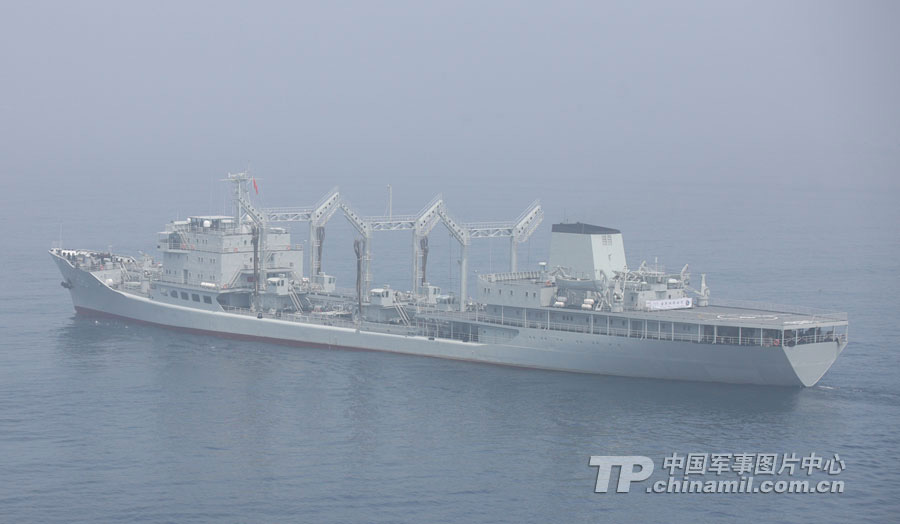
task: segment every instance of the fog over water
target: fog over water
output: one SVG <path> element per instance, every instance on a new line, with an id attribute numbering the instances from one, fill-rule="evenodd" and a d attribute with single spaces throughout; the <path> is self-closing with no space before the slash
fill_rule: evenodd
<path id="1" fill-rule="evenodd" d="M 896 350 L 900 206 L 900 4 L 893 2 L 500 2 L 185 3 L 16 3 L 0 9 L 0 217 L 5 225 L 0 314 L 0 521 L 586 521 L 632 519 L 701 521 L 894 519 L 900 487 L 900 391 Z M 229 211 L 224 174 L 249 168 L 258 180 L 260 206 L 309 206 L 336 185 L 363 215 L 385 214 L 392 185 L 394 214 L 416 212 L 438 193 L 462 221 L 512 220 L 536 197 L 544 204 L 544 223 L 518 254 L 522 269 L 547 259 L 550 223 L 578 220 L 623 230 L 629 266 L 648 260 L 707 274 L 714 296 L 838 309 L 850 313 L 850 345 L 818 386 L 800 391 L 592 377 L 384 355 L 243 344 L 77 317 L 45 250 L 62 235 L 64 246 L 155 253 L 155 233 L 173 218 Z M 594 495 L 590 454 L 662 456 L 676 451 L 838 453 L 848 462 L 844 495 Z M 386 233 L 373 239 L 375 283 L 408 289 L 410 239 L 406 233 Z M 327 225 L 324 268 L 345 288 L 354 285 L 353 230 L 339 213 Z M 430 236 L 429 280 L 456 292 L 459 250 L 440 224 Z M 472 274 L 508 267 L 508 241 L 491 239 L 471 247 Z M 295 228 L 297 243 L 307 239 L 304 224 Z"/>

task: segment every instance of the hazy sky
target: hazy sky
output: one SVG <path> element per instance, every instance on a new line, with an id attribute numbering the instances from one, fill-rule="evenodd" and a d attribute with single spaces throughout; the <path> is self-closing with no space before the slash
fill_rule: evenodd
<path id="1" fill-rule="evenodd" d="M 415 212 L 439 191 L 457 217 L 465 221 L 512 219 L 536 196 L 544 203 L 545 221 L 519 256 L 524 268 L 546 256 L 550 224 L 567 218 L 623 229 L 630 263 L 659 256 L 673 267 L 688 262 L 708 272 L 737 295 L 745 266 L 757 266 L 785 276 L 796 270 L 796 260 L 837 242 L 851 258 L 816 256 L 823 280 L 832 280 L 835 267 L 852 272 L 851 261 L 898 258 L 861 241 L 900 246 L 900 1 L 706 2 L 244 2 L 4 2 L 0 18 L 0 221 L 16 225 L 3 231 L 18 249 L 0 252 L 5 268 L 49 264 L 43 251 L 64 232 L 66 246 L 153 251 L 156 234 L 167 221 L 190 214 L 225 211 L 223 175 L 249 165 L 260 180 L 259 206 L 309 205 L 335 184 L 363 215 L 385 212 L 387 183 L 394 186 L 395 213 Z M 376 281 L 405 286 L 410 239 L 400 233 L 375 239 Z M 344 219 L 329 222 L 324 264 L 346 286 L 353 280 L 352 231 Z M 440 227 L 431 237 L 434 282 L 451 287 L 458 249 Z M 483 241 L 471 249 L 471 272 L 501 268 L 508 243 Z M 753 282 L 745 295 L 761 297 L 782 281 Z M 306 239 L 305 225 L 300 226 L 295 241 Z"/>
<path id="2" fill-rule="evenodd" d="M 212 179 L 250 164 L 255 172 L 284 188 L 300 180 L 317 195 L 332 185 L 361 183 L 409 185 L 464 181 L 499 186 L 521 182 L 585 183 L 614 179 L 719 180 L 752 177 L 777 180 L 787 176 L 805 181 L 862 180 L 895 189 L 900 156 L 900 2 L 805 1 L 743 2 L 406 2 L 6 2 L 0 13 L 0 175 L 26 190 L 83 180 L 137 183 L 159 193 L 177 183 L 207 191 Z"/>

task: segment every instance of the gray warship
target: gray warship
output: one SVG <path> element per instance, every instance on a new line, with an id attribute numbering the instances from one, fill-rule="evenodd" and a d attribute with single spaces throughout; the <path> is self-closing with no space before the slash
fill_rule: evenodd
<path id="1" fill-rule="evenodd" d="M 454 219 L 439 195 L 415 215 L 362 217 L 336 188 L 311 207 L 260 209 L 252 203 L 250 189 L 256 183 L 248 173 L 227 174 L 233 191 L 234 215 L 195 216 L 169 223 L 157 238 L 162 260 L 93 250 L 53 247 L 50 251 L 78 313 L 111 317 L 195 333 L 308 347 L 360 349 L 562 371 L 647 378 L 786 386 L 811 386 L 818 382 L 848 344 L 848 315 L 796 307 L 713 300 L 704 274 L 694 289 L 687 264 L 675 274 L 644 262 L 635 269 L 627 266 L 622 233 L 616 229 L 580 223 L 553 224 L 549 260 L 526 272 L 517 270 L 517 249 L 541 224 L 544 212 L 537 201 L 512 222 L 469 224 Z M 412 231 L 410 290 L 400 291 L 387 285 L 372 287 L 372 238 L 377 231 Z M 325 223 L 340 210 L 356 231 L 357 276 L 355 289 L 338 289 L 334 277 L 321 271 Z M 461 247 L 459 293 L 446 293 L 426 281 L 427 235 L 441 222 Z M 500 237 L 510 239 L 510 271 L 477 275 L 475 297 L 468 297 L 468 248 L 474 239 Z M 295 245 L 282 222 L 306 222 L 309 226 L 309 243 Z"/>

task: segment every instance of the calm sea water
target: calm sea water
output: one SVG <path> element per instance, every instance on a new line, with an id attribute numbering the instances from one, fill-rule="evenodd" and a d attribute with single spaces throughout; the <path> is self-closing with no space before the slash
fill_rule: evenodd
<path id="1" fill-rule="evenodd" d="M 900 289 L 897 276 L 899 214 L 891 203 L 897 192 L 873 187 L 792 185 L 789 180 L 726 188 L 665 183 L 654 189 L 624 184 L 590 197 L 562 186 L 547 191 L 546 181 L 521 182 L 512 197 L 489 183 L 431 182 L 407 191 L 395 204 L 395 212 L 412 212 L 441 189 L 455 213 L 470 220 L 511 218 L 535 196 L 543 197 L 548 216 L 542 229 L 519 253 L 523 267 L 546 258 L 549 224 L 565 216 L 623 229 L 630 263 L 659 256 L 673 270 L 690 261 L 695 275 L 705 270 L 714 295 L 831 308 L 850 312 L 850 345 L 818 386 L 803 390 L 641 380 L 528 370 L 378 353 L 295 348 L 232 341 L 76 316 L 46 251 L 62 224 L 65 245 L 131 251 L 154 249 L 154 232 L 177 213 L 220 211 L 220 190 L 207 199 L 203 189 L 154 187 L 140 193 L 115 184 L 86 187 L 80 182 L 61 180 L 43 189 L 41 203 L 9 200 L 2 213 L 7 224 L 15 224 L 3 255 L 0 345 L 0 522 L 134 521 L 139 522 L 439 522 L 766 521 L 895 521 L 900 507 L 900 360 L 896 347 Z M 731 495 L 595 494 L 590 455 L 648 455 L 658 464 L 671 452 L 839 454 L 846 464 L 843 495 Z M 376 280 L 406 288 L 409 237 L 376 237 Z M 336 217 L 328 229 L 325 268 L 352 286 L 352 234 L 342 218 Z M 431 237 L 431 280 L 451 290 L 457 285 L 456 250 L 440 227 Z M 384 211 L 382 181 L 347 181 L 349 195 L 368 215 Z M 507 262 L 505 241 L 473 246 L 473 270 L 502 269 Z M 266 205 L 311 203 L 328 187 L 322 185 L 293 200 L 289 194 L 267 197 Z M 288 181 L 269 179 L 271 190 Z"/>

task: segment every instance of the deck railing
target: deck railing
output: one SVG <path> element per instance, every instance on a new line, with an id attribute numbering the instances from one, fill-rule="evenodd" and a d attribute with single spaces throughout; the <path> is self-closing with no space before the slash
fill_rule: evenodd
<path id="1" fill-rule="evenodd" d="M 512 337 L 479 334 L 475 332 L 466 331 L 453 333 L 442 331 L 440 326 L 426 322 L 420 319 L 410 325 L 381 323 L 365 321 L 359 322 L 334 316 L 310 314 L 281 313 L 274 315 L 270 313 L 254 311 L 246 308 L 222 307 L 226 312 L 261 318 L 266 318 L 314 325 L 338 327 L 366 332 L 410 336 L 425 337 L 431 339 L 446 339 L 476 343 L 508 343 Z"/>
<path id="2" fill-rule="evenodd" d="M 711 344 L 774 347 L 784 344 L 791 345 L 833 341 L 847 342 L 846 334 L 827 332 L 810 335 L 792 337 L 782 340 L 780 336 L 770 337 L 736 336 L 718 336 L 696 333 L 679 333 L 666 330 L 645 330 L 641 322 L 641 328 L 619 328 L 608 326 L 605 322 L 597 323 L 573 324 L 531 319 L 512 318 L 503 316 L 488 315 L 481 312 L 456 312 L 432 310 L 422 312 L 423 317 L 444 320 L 479 322 L 504 326 L 609 336 L 614 336 L 652 340 L 676 341 Z"/>
<path id="3" fill-rule="evenodd" d="M 247 308 L 223 307 L 226 312 L 230 313 L 316 325 L 338 327 L 376 333 L 454 340 L 477 343 L 508 343 L 514 340 L 516 333 L 492 335 L 480 333 L 477 326 L 487 324 L 515 328 L 527 328 L 543 330 L 550 332 L 564 332 L 654 340 L 728 345 L 773 347 L 836 341 L 844 344 L 847 340 L 847 333 L 825 332 L 803 335 L 788 336 L 783 340 L 776 337 L 730 336 L 716 336 L 698 333 L 677 333 L 670 330 L 647 330 L 641 320 L 638 328 L 613 327 L 604 322 L 578 324 L 490 315 L 477 311 L 460 312 L 439 310 L 434 308 L 419 308 L 410 325 L 350 320 L 344 315 L 331 315 L 318 313 L 257 312 Z M 472 322 L 475 330 L 454 331 L 450 322 Z M 142 296 L 147 296 L 142 290 L 115 286 L 121 291 Z M 522 345 L 524 341 L 516 340 L 516 345 Z"/>
<path id="4" fill-rule="evenodd" d="M 713 306 L 728 307 L 755 310 L 776 313 L 783 313 L 801 315 L 812 317 L 812 320 L 818 321 L 822 320 L 843 321 L 849 320 L 846 312 L 836 312 L 822 309 L 799 306 L 778 304 L 773 303 L 726 299 L 718 298 L 710 298 L 709 303 Z"/>

